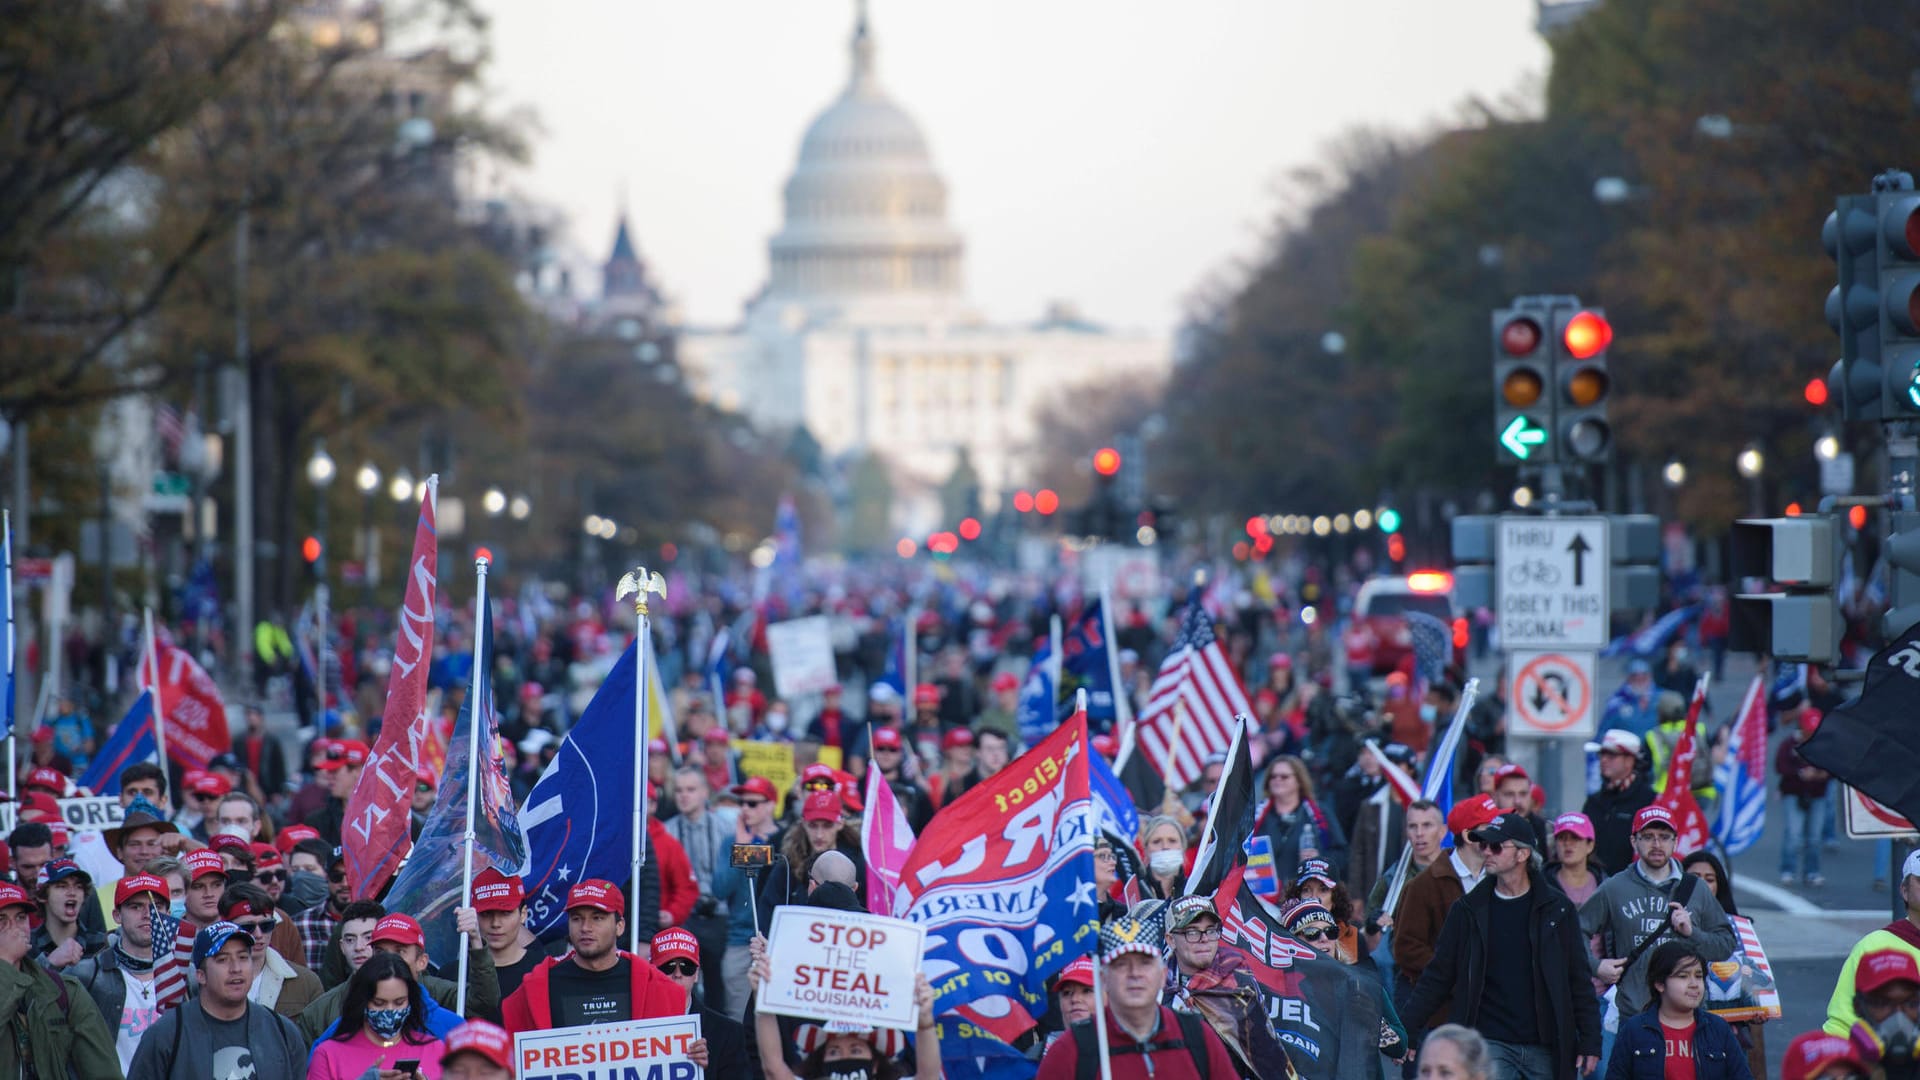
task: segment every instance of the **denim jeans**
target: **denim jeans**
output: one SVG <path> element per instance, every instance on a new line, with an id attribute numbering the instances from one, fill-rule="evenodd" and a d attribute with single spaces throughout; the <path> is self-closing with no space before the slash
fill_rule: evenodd
<path id="1" fill-rule="evenodd" d="M 1780 874 L 1798 876 L 1803 873 L 1810 877 L 1820 873 L 1821 841 L 1829 804 L 1824 798 L 1808 798 L 1803 809 L 1801 797 L 1789 795 L 1780 799 L 1785 829 L 1785 834 L 1781 850 Z M 1800 866 L 1804 854 L 1804 869 Z"/>
<path id="2" fill-rule="evenodd" d="M 1536 1045 L 1524 1045 L 1487 1040 L 1490 1060 L 1492 1080 L 1536 1080 L 1553 1077 L 1556 1072 L 1552 1055 L 1547 1047 Z"/>

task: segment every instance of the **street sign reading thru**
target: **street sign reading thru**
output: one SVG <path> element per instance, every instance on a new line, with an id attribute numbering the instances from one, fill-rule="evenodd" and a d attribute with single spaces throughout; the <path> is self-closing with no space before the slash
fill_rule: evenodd
<path id="1" fill-rule="evenodd" d="M 1500 647 L 1505 650 L 1600 649 L 1609 642 L 1609 525 L 1605 517 L 1539 517 L 1510 515 L 1501 517 L 1497 533 L 1495 570 Z"/>

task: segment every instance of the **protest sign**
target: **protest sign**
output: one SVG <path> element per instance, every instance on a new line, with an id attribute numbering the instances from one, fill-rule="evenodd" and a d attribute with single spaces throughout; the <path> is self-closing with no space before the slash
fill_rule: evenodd
<path id="1" fill-rule="evenodd" d="M 823 1020 L 842 1020 L 870 1026 L 907 1030 L 916 1028 L 915 986 L 923 952 L 924 929 L 904 920 L 867 914 L 797 906 L 775 908 L 769 935 L 770 981 L 762 988 L 758 1006 L 764 1012 Z"/>
<path id="2" fill-rule="evenodd" d="M 1727 960 L 1708 964 L 1706 1008 L 1728 1022 L 1778 1019 L 1782 1016 L 1780 995 L 1769 963 L 1751 920 L 1743 916 L 1731 915 L 1727 917 L 1736 932 L 1736 949 Z"/>
<path id="3" fill-rule="evenodd" d="M 703 1072 L 687 1055 L 692 1043 L 701 1038 L 700 1017 L 696 1014 L 523 1032 L 514 1035 L 514 1058 L 518 1080 L 663 1080 L 700 1080 Z"/>
<path id="4" fill-rule="evenodd" d="M 776 816 L 784 814 L 786 799 L 797 777 L 792 745 L 787 743 L 773 743 L 739 739 L 733 739 L 731 745 L 737 757 L 740 772 L 743 777 L 759 777 L 769 781 L 777 792 Z"/>
<path id="5" fill-rule="evenodd" d="M 97 833 L 119 825 L 123 819 L 123 810 L 118 796 L 93 796 L 57 799 L 67 829 L 72 833 L 91 832 Z M 9 832 L 16 826 L 17 803 L 0 801 L 0 831 Z"/>
<path id="6" fill-rule="evenodd" d="M 767 625 L 766 635 L 776 691 L 783 698 L 823 692 L 838 684 L 829 621 L 825 616 L 811 616 Z"/>

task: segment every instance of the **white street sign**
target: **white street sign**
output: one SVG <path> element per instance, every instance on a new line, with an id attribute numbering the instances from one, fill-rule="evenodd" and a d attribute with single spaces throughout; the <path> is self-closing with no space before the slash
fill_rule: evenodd
<path id="1" fill-rule="evenodd" d="M 1498 629 L 1503 650 L 1601 649 L 1609 642 L 1609 529 L 1606 517 L 1541 517 L 1510 515 L 1501 517 L 1496 540 L 1496 560 Z"/>
<path id="2" fill-rule="evenodd" d="M 1509 735 L 1536 737 L 1591 737 L 1596 731 L 1595 677 L 1596 655 L 1593 651 L 1549 652 L 1514 651 L 1508 655 L 1509 684 L 1506 697 L 1510 720 Z"/>
<path id="3" fill-rule="evenodd" d="M 1849 785 L 1842 785 L 1843 822 L 1845 831 L 1850 839 L 1876 839 L 1886 837 L 1912 837 L 1917 833 L 1912 823 L 1894 811 Z"/>

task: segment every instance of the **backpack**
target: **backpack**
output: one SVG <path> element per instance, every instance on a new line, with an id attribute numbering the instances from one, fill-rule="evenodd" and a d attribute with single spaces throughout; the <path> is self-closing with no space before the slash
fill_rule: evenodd
<path id="1" fill-rule="evenodd" d="M 1170 1041 L 1159 1037 L 1147 1043 L 1109 1047 L 1113 1056 L 1124 1054 L 1146 1054 L 1173 1049 L 1186 1049 L 1192 1059 L 1198 1076 L 1204 1078 L 1208 1076 L 1206 1047 L 1204 1042 L 1203 1021 L 1196 1014 L 1174 1011 L 1180 1030 L 1180 1037 Z M 1076 1022 L 1070 1027 L 1077 1053 L 1075 1080 L 1098 1080 L 1101 1060 L 1093 1020 Z"/>

